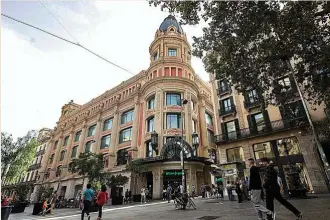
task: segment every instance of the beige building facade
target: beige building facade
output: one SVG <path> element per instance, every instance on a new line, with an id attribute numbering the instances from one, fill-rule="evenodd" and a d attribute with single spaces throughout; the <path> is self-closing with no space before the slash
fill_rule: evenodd
<path id="1" fill-rule="evenodd" d="M 210 168 L 211 161 L 209 152 L 215 152 L 216 147 L 213 143 L 215 128 L 211 90 L 208 84 L 200 79 L 191 66 L 191 49 L 186 36 L 181 27 L 173 16 L 167 16 L 156 32 L 155 37 L 149 48 L 150 58 L 150 67 L 82 106 L 72 101 L 62 107 L 62 114 L 48 144 L 49 150 L 47 163 L 43 168 L 44 175 L 39 179 L 39 183 L 49 184 L 55 189 L 59 189 L 59 195 L 68 198 L 73 198 L 82 187 L 83 181 L 81 177 L 68 171 L 68 166 L 73 158 L 78 157 L 80 153 L 87 151 L 104 154 L 105 164 L 104 170 L 117 174 L 127 175 L 131 180 L 122 190 L 130 189 L 133 195 L 139 194 L 142 186 L 148 187 L 152 194 L 153 198 L 161 198 L 163 187 L 168 184 L 181 181 L 181 170 L 180 155 L 181 147 L 184 148 L 186 158 L 185 167 L 186 179 L 188 190 L 194 184 L 198 190 L 202 183 L 211 183 Z M 141 175 L 134 175 L 126 168 L 128 157 L 133 160 L 141 159 L 148 169 Z M 151 137 L 153 132 L 158 134 L 157 144 L 151 143 Z M 199 138 L 198 145 L 193 145 L 193 133 L 197 134 Z M 182 145 L 180 141 L 181 134 L 184 140 Z M 186 104 L 182 106 L 182 100 L 187 100 Z M 181 125 L 183 121 L 183 130 Z"/>
<path id="2" fill-rule="evenodd" d="M 243 94 L 239 94 L 233 87 L 230 87 L 225 79 L 216 80 L 214 74 L 210 74 L 215 116 L 215 125 L 216 135 L 215 140 L 218 149 L 217 152 L 219 160 L 217 162 L 222 176 L 225 181 L 231 181 L 239 177 L 246 177 L 248 169 L 246 162 L 248 158 L 254 158 L 258 164 L 260 158 L 267 157 L 271 159 L 278 171 L 286 190 L 292 190 L 296 187 L 290 181 L 291 167 L 299 171 L 299 176 L 295 177 L 300 179 L 302 184 L 309 192 L 320 193 L 324 193 L 328 192 L 322 167 L 312 135 L 308 127 L 309 126 L 304 108 L 293 79 L 287 76 L 278 79 L 280 84 L 286 86 L 286 92 L 291 95 L 286 104 L 278 107 L 272 106 L 267 106 L 264 111 L 261 108 L 261 97 L 253 87 Z M 324 106 L 318 106 L 317 110 L 313 110 L 308 104 L 309 113 L 313 121 L 321 120 L 325 115 L 324 110 Z"/>

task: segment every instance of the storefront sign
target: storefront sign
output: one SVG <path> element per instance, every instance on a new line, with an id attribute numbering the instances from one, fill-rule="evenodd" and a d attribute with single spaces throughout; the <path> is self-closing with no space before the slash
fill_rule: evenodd
<path id="1" fill-rule="evenodd" d="M 163 175 L 166 176 L 182 176 L 182 171 L 178 170 L 167 170 L 169 171 L 164 171 Z"/>

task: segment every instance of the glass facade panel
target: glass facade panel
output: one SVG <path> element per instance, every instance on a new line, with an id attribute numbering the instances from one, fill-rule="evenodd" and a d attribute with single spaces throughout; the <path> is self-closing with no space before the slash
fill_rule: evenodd
<path id="1" fill-rule="evenodd" d="M 131 127 L 126 129 L 125 129 L 121 131 L 120 130 L 119 139 L 119 143 L 121 143 L 126 142 L 131 140 L 131 132 L 132 128 Z"/>
<path id="2" fill-rule="evenodd" d="M 77 154 L 78 146 L 74 146 L 76 147 L 73 147 L 71 155 L 71 158 L 75 158 Z"/>
<path id="3" fill-rule="evenodd" d="M 63 146 L 67 146 L 68 145 L 69 137 L 70 136 L 66 136 L 64 140 L 64 142 Z"/>
<path id="4" fill-rule="evenodd" d="M 81 132 L 83 131 L 78 131 L 77 133 L 76 131 L 75 138 L 75 142 L 78 142 L 80 140 Z"/>
<path id="5" fill-rule="evenodd" d="M 227 133 L 228 137 L 230 140 L 237 139 L 237 134 L 236 130 L 235 123 L 236 122 L 233 121 L 225 123 L 226 129 L 227 129 Z"/>
<path id="6" fill-rule="evenodd" d="M 228 112 L 231 111 L 232 107 L 231 99 L 230 98 L 222 100 L 224 111 L 224 112 Z"/>
<path id="7" fill-rule="evenodd" d="M 214 126 L 213 125 L 213 119 L 211 115 L 207 113 L 205 113 L 206 123 L 206 124 Z"/>
<path id="8" fill-rule="evenodd" d="M 100 149 L 104 149 L 109 147 L 110 146 L 111 136 L 112 135 L 105 135 L 107 136 L 103 136 L 101 139 L 101 144 Z"/>
<path id="9" fill-rule="evenodd" d="M 295 137 L 291 137 L 289 138 L 281 139 L 276 141 L 277 147 L 279 154 L 279 156 L 287 156 L 286 149 L 288 150 L 288 154 L 291 155 L 301 154 L 301 151 L 299 145 L 298 139 Z"/>
<path id="10" fill-rule="evenodd" d="M 108 119 L 104 121 L 103 126 L 103 131 L 109 130 L 113 128 L 112 127 L 113 119 Z"/>
<path id="11" fill-rule="evenodd" d="M 236 147 L 238 148 L 233 148 L 225 150 L 227 151 L 227 162 L 233 162 L 240 161 L 244 161 L 244 155 L 243 148 L 241 147 Z"/>
<path id="12" fill-rule="evenodd" d="M 123 124 L 133 121 L 133 112 L 134 112 L 132 109 L 131 111 L 125 112 L 122 114 L 121 119 L 121 124 Z"/>
<path id="13" fill-rule="evenodd" d="M 153 117 L 149 119 L 148 118 L 147 125 L 148 130 L 146 131 L 150 132 L 154 131 L 154 117 Z"/>
<path id="14" fill-rule="evenodd" d="M 254 88 L 253 90 L 248 91 L 248 95 L 249 101 L 250 103 L 254 103 L 254 102 L 258 101 L 258 97 L 257 92 Z"/>
<path id="15" fill-rule="evenodd" d="M 88 137 L 93 136 L 95 135 L 96 127 L 96 125 L 92 125 L 94 126 L 90 126 L 88 130 Z"/>
<path id="16" fill-rule="evenodd" d="M 262 113 L 258 113 L 258 114 L 253 115 L 257 128 L 257 129 L 259 132 L 265 130 L 266 128 L 266 127 L 263 114 Z"/>
<path id="17" fill-rule="evenodd" d="M 92 141 L 90 141 L 86 143 L 85 148 L 85 152 L 91 152 Z"/>
<path id="18" fill-rule="evenodd" d="M 171 48 L 169 48 L 168 51 L 168 56 L 177 56 L 177 49 Z"/>
<path id="19" fill-rule="evenodd" d="M 181 128 L 180 122 L 181 118 L 181 115 L 179 114 L 167 114 L 167 116 L 165 117 L 167 117 L 166 121 L 167 121 L 166 127 L 167 129 L 176 128 Z"/>
<path id="20" fill-rule="evenodd" d="M 255 157 L 256 160 L 260 159 L 264 157 L 270 158 L 274 158 L 275 157 L 272 148 L 271 142 L 264 142 L 266 143 L 255 144 L 253 145 L 253 149 Z"/>
<path id="21" fill-rule="evenodd" d="M 166 105 L 168 106 L 172 105 L 176 105 L 180 106 L 181 104 L 181 98 L 180 94 L 171 93 L 167 93 L 166 96 Z"/>
<path id="22" fill-rule="evenodd" d="M 149 99 L 148 104 L 148 109 L 154 109 L 155 107 L 155 97 L 153 97 Z"/>

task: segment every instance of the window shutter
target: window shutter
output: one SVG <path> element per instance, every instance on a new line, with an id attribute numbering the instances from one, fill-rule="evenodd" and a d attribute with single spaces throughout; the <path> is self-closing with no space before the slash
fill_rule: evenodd
<path id="1" fill-rule="evenodd" d="M 270 120 L 269 115 L 267 110 L 264 110 L 263 113 L 263 115 L 267 131 L 271 131 L 272 130 L 272 126 Z"/>
<path id="2" fill-rule="evenodd" d="M 303 119 L 307 119 L 306 111 L 305 110 L 302 102 L 304 101 L 300 100 L 299 100 L 297 104 L 297 105 L 299 109 L 298 117 L 301 117 Z"/>
<path id="3" fill-rule="evenodd" d="M 223 101 L 221 99 L 219 102 L 220 107 L 220 111 L 221 113 L 225 111 L 224 110 Z"/>
<path id="4" fill-rule="evenodd" d="M 233 97 L 231 95 L 230 99 L 231 105 L 233 109 L 234 104 Z"/>
<path id="5" fill-rule="evenodd" d="M 225 125 L 225 123 L 221 123 L 221 127 L 222 137 L 223 140 L 228 140 L 227 136 L 228 137 L 227 129 Z"/>
<path id="6" fill-rule="evenodd" d="M 240 138 L 241 137 L 240 126 L 239 128 L 239 123 L 238 119 L 236 119 L 234 120 L 236 133 L 237 134 L 237 138 Z"/>
<path id="7" fill-rule="evenodd" d="M 247 115 L 248 125 L 249 126 L 250 134 L 255 134 L 256 130 L 253 122 L 253 117 L 251 115 Z"/>

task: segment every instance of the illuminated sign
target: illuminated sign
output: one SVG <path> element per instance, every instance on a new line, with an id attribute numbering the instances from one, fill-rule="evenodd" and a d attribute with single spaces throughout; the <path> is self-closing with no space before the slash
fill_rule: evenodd
<path id="1" fill-rule="evenodd" d="M 164 171 L 163 175 L 166 176 L 182 176 L 182 171 L 178 170 L 166 170 L 168 171 Z"/>

